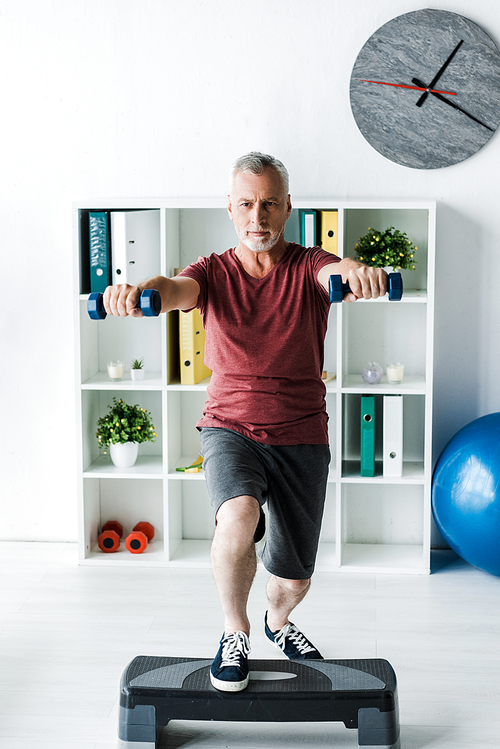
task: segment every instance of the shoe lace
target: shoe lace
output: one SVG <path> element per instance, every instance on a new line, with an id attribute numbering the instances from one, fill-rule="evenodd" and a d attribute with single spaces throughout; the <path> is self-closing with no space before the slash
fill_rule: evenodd
<path id="1" fill-rule="evenodd" d="M 301 654 L 305 654 L 309 652 L 313 652 L 315 649 L 307 639 L 297 628 L 294 624 L 288 622 L 275 637 L 276 644 L 284 651 L 286 644 L 286 640 L 287 638 L 292 641 L 297 649 Z"/>
<path id="2" fill-rule="evenodd" d="M 241 655 L 246 656 L 250 653 L 250 644 L 247 635 L 243 632 L 239 631 L 239 632 L 229 634 L 225 638 L 222 649 L 221 665 L 222 667 L 231 666 L 239 666 L 240 659 Z"/>

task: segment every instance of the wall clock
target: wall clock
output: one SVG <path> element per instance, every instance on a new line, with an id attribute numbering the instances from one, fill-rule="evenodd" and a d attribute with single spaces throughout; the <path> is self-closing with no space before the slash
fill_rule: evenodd
<path id="1" fill-rule="evenodd" d="M 350 84 L 351 107 L 357 126 L 370 145 L 385 157 L 403 166 L 422 169 L 434 169 L 458 163 L 471 156 L 487 143 L 500 123 L 500 51 L 490 37 L 472 21 L 455 13 L 439 10 L 423 9 L 398 16 L 377 30 L 362 48 L 353 67 Z"/>

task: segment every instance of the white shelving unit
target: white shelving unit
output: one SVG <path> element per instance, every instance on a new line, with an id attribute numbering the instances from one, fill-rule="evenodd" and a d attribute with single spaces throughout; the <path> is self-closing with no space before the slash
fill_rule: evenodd
<path id="1" fill-rule="evenodd" d="M 175 312 L 152 319 L 112 318 L 97 322 L 89 319 L 86 308 L 89 289 L 88 249 L 84 229 L 90 210 L 158 210 L 160 215 L 159 271 L 167 276 L 201 256 L 233 247 L 237 240 L 223 200 L 140 200 L 122 199 L 78 203 L 74 207 L 76 357 L 78 440 L 79 556 L 81 564 L 119 564 L 194 567 L 208 566 L 213 523 L 203 474 L 181 474 L 175 468 L 190 464 L 199 454 L 199 438 L 195 424 L 201 413 L 206 394 L 207 380 L 195 386 L 181 386 L 178 373 Z M 332 306 L 325 350 L 325 369 L 337 375 L 326 385 L 332 458 L 317 569 L 330 571 L 430 573 L 431 469 L 435 228 L 435 203 L 350 203 L 324 199 L 295 202 L 285 235 L 288 240 L 300 242 L 298 209 L 339 210 L 339 253 L 353 257 L 355 242 L 371 227 L 383 230 L 390 225 L 405 231 L 418 248 L 416 271 L 403 271 L 404 291 L 402 302 L 388 302 L 388 298 Z M 114 395 L 151 411 L 158 435 L 156 442 L 141 445 L 137 464 L 131 469 L 115 469 L 109 457 L 100 455 L 95 434 L 97 419 L 105 413 Z M 403 395 L 404 431 L 403 477 L 383 478 L 381 460 L 383 395 Z M 156 536 L 143 555 L 132 555 L 123 548 L 111 555 L 100 552 L 97 542 L 101 525 L 112 518 L 122 523 L 126 535 L 139 520 L 152 522 Z M 377 455 L 375 478 L 360 478 L 360 407 L 362 394 L 376 395 Z M 383 366 L 395 359 L 405 364 L 405 378 L 399 386 L 389 384 L 384 376 L 380 385 L 366 386 L 360 374 L 367 361 L 377 361 Z M 131 382 L 126 372 L 120 383 L 109 382 L 105 366 L 109 358 L 119 358 L 126 363 L 144 356 L 148 375 L 142 383 Z"/>

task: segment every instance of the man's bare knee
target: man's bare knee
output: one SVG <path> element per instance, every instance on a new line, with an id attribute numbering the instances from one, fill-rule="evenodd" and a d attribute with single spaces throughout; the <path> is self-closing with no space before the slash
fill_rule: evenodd
<path id="1" fill-rule="evenodd" d="M 247 536 L 252 539 L 260 516 L 260 507 L 256 498 L 249 496 L 241 496 L 225 501 L 219 508 L 216 517 L 216 523 L 218 532 L 224 534 L 229 532 L 232 536 L 239 535 Z"/>
<path id="2" fill-rule="evenodd" d="M 276 578 L 279 585 L 286 590 L 293 594 L 299 594 L 305 591 L 307 591 L 311 584 L 311 579 L 297 580 L 281 578 Z"/>

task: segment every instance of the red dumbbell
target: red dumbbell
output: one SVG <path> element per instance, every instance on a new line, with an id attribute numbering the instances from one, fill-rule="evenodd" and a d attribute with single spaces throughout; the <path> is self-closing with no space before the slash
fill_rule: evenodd
<path id="1" fill-rule="evenodd" d="M 125 544 L 127 550 L 134 554 L 138 554 L 144 552 L 147 547 L 149 542 L 154 538 L 154 527 L 148 522 L 140 522 L 134 527 L 132 532 L 126 537 Z"/>
<path id="2" fill-rule="evenodd" d="M 102 526 L 101 533 L 98 540 L 98 545 L 101 551 L 105 553 L 112 553 L 118 551 L 120 544 L 120 540 L 123 534 L 123 527 L 118 521 L 108 521 Z"/>

